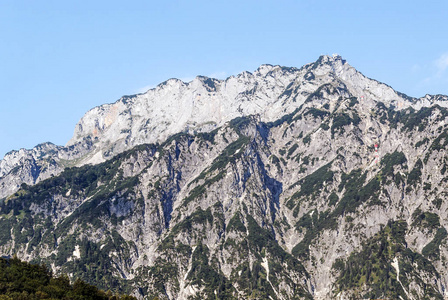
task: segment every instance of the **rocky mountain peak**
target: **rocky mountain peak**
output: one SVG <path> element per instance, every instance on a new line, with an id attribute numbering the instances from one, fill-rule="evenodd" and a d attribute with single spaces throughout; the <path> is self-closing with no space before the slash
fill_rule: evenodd
<path id="1" fill-rule="evenodd" d="M 13 152 L 1 163 L 0 192 L 0 255 L 17 254 L 21 258 L 51 265 L 55 272 L 64 272 L 107 288 L 123 288 L 142 299 L 252 299 L 426 299 L 447 298 L 448 274 L 448 226 L 446 192 L 448 188 L 448 114 L 446 96 L 407 97 L 384 84 L 365 77 L 337 55 L 325 56 L 299 69 L 268 65 L 221 80 L 200 76 L 187 83 L 173 78 L 143 94 L 123 97 L 116 102 L 94 108 L 81 119 L 69 144 L 65 147 L 45 144 L 33 149 Z"/>
<path id="2" fill-rule="evenodd" d="M 223 80 L 200 76 L 189 82 L 184 82 L 178 79 L 170 79 L 149 90 L 145 93 L 123 97 L 114 103 L 102 105 L 92 109 L 84 115 L 75 127 L 74 134 L 65 147 L 53 145 L 45 151 L 41 146 L 31 150 L 21 150 L 21 154 L 6 155 L 0 163 L 0 183 L 8 187 L 0 197 L 18 189 L 20 181 L 32 184 L 57 173 L 67 166 L 78 166 L 102 162 L 126 150 L 145 143 L 160 143 L 170 136 L 179 132 L 187 132 L 192 134 L 211 131 L 223 125 L 230 120 L 240 116 L 256 115 L 264 122 L 272 122 L 284 115 L 292 113 L 302 105 L 318 105 L 311 102 L 318 93 L 328 95 L 328 88 L 335 89 L 339 92 L 331 96 L 333 100 L 331 107 L 337 107 L 339 97 L 359 97 L 360 104 L 357 109 L 365 115 L 380 101 L 387 106 L 393 105 L 397 109 L 412 107 L 416 109 L 436 104 L 447 107 L 446 96 L 429 96 L 419 99 L 414 99 L 395 91 L 391 87 L 366 77 L 352 67 L 339 55 L 322 55 L 313 63 L 308 64 L 299 69 L 292 67 L 264 64 L 252 73 L 247 71 Z M 8 175 L 13 169 L 18 170 L 24 157 L 33 157 L 32 169 L 41 175 L 32 177 L 26 176 L 11 185 Z M 42 167 L 48 164 L 43 158 L 51 160 L 53 168 Z M 36 178 L 32 180 L 24 178 Z"/>
<path id="3" fill-rule="evenodd" d="M 269 64 L 262 64 L 255 72 L 256 75 L 261 76 L 266 76 L 266 75 L 274 70 L 281 68 L 280 66 L 276 65 L 276 66 Z"/>

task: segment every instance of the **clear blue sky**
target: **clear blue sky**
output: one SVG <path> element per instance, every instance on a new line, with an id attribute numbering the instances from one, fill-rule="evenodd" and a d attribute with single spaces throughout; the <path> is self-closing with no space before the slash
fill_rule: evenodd
<path id="1" fill-rule="evenodd" d="M 244 70 L 253 71 L 261 64 L 266 63 L 298 67 L 316 60 L 320 54 L 339 53 L 352 65 L 369 77 L 379 80 L 408 95 L 419 97 L 427 94 L 448 94 L 448 1 L 298 1 L 286 0 L 266 1 L 262 0 L 190 1 L 185 0 L 149 1 L 102 1 L 0 0 L 0 159 L 8 151 L 21 148 L 31 148 L 39 143 L 47 141 L 62 145 L 70 139 L 76 123 L 88 109 L 101 104 L 114 102 L 123 95 L 138 93 L 169 78 L 175 77 L 188 80 L 199 74 L 223 78 Z"/>

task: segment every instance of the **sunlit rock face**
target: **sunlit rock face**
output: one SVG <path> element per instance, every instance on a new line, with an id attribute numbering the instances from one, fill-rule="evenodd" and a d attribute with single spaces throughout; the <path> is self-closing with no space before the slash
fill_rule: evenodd
<path id="1" fill-rule="evenodd" d="M 0 164 L 0 253 L 48 264 L 57 272 L 66 272 L 73 278 L 80 277 L 103 288 L 129 292 L 141 298 L 180 299 L 357 299 L 361 298 L 444 299 L 448 277 L 447 216 L 447 153 L 448 137 L 446 96 L 426 96 L 418 100 L 396 92 L 390 87 L 362 75 L 338 56 L 322 56 L 318 60 L 299 69 L 265 65 L 252 73 L 246 72 L 221 80 L 199 77 L 188 83 L 173 78 L 142 94 L 124 97 L 115 103 L 97 107 L 88 112 L 76 126 L 74 136 L 65 147 L 44 143 L 31 150 L 11 151 Z"/>

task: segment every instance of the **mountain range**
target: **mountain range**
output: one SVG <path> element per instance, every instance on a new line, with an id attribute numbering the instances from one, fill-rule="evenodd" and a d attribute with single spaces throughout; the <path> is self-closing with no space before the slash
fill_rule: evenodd
<path id="1" fill-rule="evenodd" d="M 142 299 L 327 299 L 445 299 L 448 280 L 447 204 L 445 197 L 447 192 L 448 96 L 440 95 L 412 98 L 360 73 L 339 56 L 320 56 L 317 61 L 298 68 L 263 65 L 252 73 L 246 72 L 221 80 L 199 76 L 187 83 L 173 78 L 142 94 L 121 97 L 117 102 L 93 108 L 76 125 L 74 135 L 65 147 L 44 143 L 30 150 L 10 151 L 0 162 L 0 253 L 47 265 L 57 272 L 67 273 L 71 279 L 80 278 L 101 288 L 130 293 Z"/>

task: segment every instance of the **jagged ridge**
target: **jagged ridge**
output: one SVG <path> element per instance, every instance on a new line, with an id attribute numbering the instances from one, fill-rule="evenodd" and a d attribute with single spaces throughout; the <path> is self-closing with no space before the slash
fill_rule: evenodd
<path id="1" fill-rule="evenodd" d="M 446 123 L 448 114 L 445 108 L 435 105 L 415 110 L 419 100 L 392 100 L 381 103 L 380 98 L 359 95 L 353 84 L 336 76 L 338 70 L 331 70 L 330 82 L 323 83 L 290 112 L 268 122 L 259 115 L 233 119 L 212 131 L 196 134 L 182 132 L 158 144 L 139 146 L 98 165 L 67 169 L 59 175 L 32 186 L 24 186 L 0 205 L 1 247 L 3 253 L 16 253 L 27 259 L 39 259 L 61 270 L 108 288 L 125 287 L 139 295 L 157 295 L 162 298 L 178 299 L 219 297 L 292 299 L 313 298 L 317 299 L 401 296 L 405 299 L 418 299 L 431 294 L 433 298 L 444 297 L 447 277 L 444 261 L 447 255 L 445 202 L 447 157 L 445 149 L 448 139 Z M 329 66 L 323 60 L 304 67 L 306 78 L 319 77 L 319 65 Z M 289 99 L 299 93 L 290 87 Z"/>
<path id="2" fill-rule="evenodd" d="M 239 116 L 258 115 L 261 121 L 266 122 L 274 121 L 284 115 L 293 112 L 323 85 L 333 83 L 346 86 L 352 95 L 361 99 L 383 102 L 387 106 L 392 104 L 401 110 L 409 106 L 418 109 L 436 104 L 446 107 L 447 97 L 442 95 L 426 96 L 418 100 L 394 91 L 391 87 L 363 76 L 339 56 L 321 56 L 316 62 L 306 65 L 299 69 L 268 65 L 263 65 L 253 73 L 247 72 L 221 80 L 199 76 L 187 84 L 177 79 L 171 79 L 142 94 L 122 97 L 117 102 L 96 107 L 87 113 L 76 126 L 74 136 L 65 147 L 48 144 L 40 145 L 31 150 L 11 151 L 0 162 L 0 197 L 6 197 L 19 189 L 21 183 L 33 184 L 62 172 L 65 167 L 99 163 L 139 144 L 162 142 L 168 137 L 179 132 L 208 132 Z M 365 106 L 366 111 L 371 108 Z"/>

